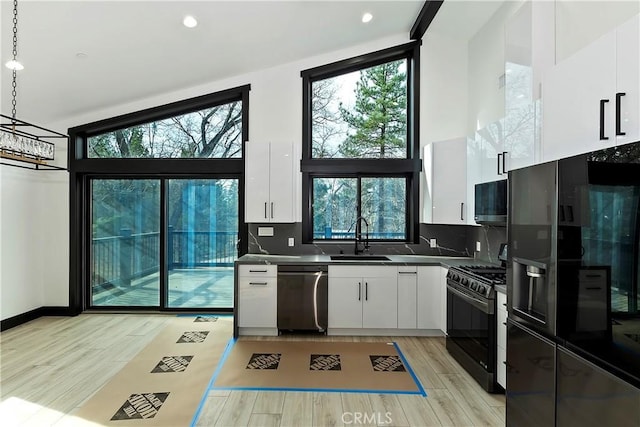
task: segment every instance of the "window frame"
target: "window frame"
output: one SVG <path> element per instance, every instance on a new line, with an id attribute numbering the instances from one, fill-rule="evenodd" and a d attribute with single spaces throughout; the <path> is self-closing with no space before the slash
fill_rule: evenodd
<path id="1" fill-rule="evenodd" d="M 87 279 L 90 268 L 89 262 L 90 238 L 87 227 L 90 222 L 90 184 L 92 179 L 101 178 L 120 179 L 161 178 L 231 178 L 238 179 L 239 191 L 239 233 L 238 256 L 248 253 L 248 226 L 244 219 L 245 157 L 244 149 L 249 137 L 249 94 L 251 86 L 247 84 L 242 86 L 179 101 L 73 127 L 68 130 L 69 140 L 68 162 L 69 168 L 69 305 L 71 313 L 78 314 L 88 308 Z M 220 105 L 236 101 L 242 101 L 242 156 L 231 158 L 88 158 L 87 139 L 91 136 Z M 163 228 L 166 221 L 166 212 L 162 208 L 161 217 Z M 168 311 L 192 311 L 192 309 L 164 308 Z M 161 254 L 166 253 L 166 249 L 161 246 Z M 105 310 L 113 310 L 115 307 L 109 307 Z M 126 310 L 134 307 L 122 307 Z M 99 306 L 91 308 L 99 310 Z M 160 197 L 165 197 L 163 191 Z"/>
<path id="2" fill-rule="evenodd" d="M 407 177 L 406 200 L 406 240 L 373 240 L 378 242 L 415 243 L 419 242 L 419 185 L 421 168 L 419 135 L 420 95 L 420 50 L 421 40 L 412 42 L 302 71 L 302 158 L 301 162 L 302 182 L 302 243 L 313 243 L 313 178 L 334 177 L 359 177 Z M 407 158 L 374 159 L 370 158 L 313 158 L 312 153 L 311 105 L 312 83 L 321 80 L 357 71 L 401 59 L 407 59 Z M 344 242 L 346 239 L 322 239 L 318 242 Z"/>
<path id="3" fill-rule="evenodd" d="M 406 175 L 400 175 L 388 174 L 384 175 L 378 174 L 355 174 L 348 176 L 344 174 L 337 175 L 325 174 L 321 174 L 317 175 L 313 174 L 310 177 L 310 185 L 311 197 L 313 201 L 313 179 L 334 178 L 340 178 L 357 179 L 357 209 L 358 211 L 357 216 L 361 216 L 362 202 L 362 179 L 371 178 L 391 178 L 404 179 L 407 187 L 410 185 L 410 178 Z M 409 224 L 405 217 L 405 239 L 373 239 L 369 238 L 370 241 L 375 242 L 404 243 L 408 241 L 410 236 L 409 233 L 410 229 Z M 337 238 L 333 239 L 321 239 L 315 238 L 314 241 L 323 243 L 332 242 L 342 242 L 354 239 L 341 239 Z M 406 195 L 405 200 L 405 211 L 408 213 L 409 199 Z M 311 210 L 310 215 L 313 219 L 313 203 L 311 203 Z M 310 223 L 312 228 L 311 232 L 313 237 L 313 223 Z M 372 225 L 370 223 L 369 230 L 371 234 Z M 405 192 L 408 196 L 409 191 Z"/>

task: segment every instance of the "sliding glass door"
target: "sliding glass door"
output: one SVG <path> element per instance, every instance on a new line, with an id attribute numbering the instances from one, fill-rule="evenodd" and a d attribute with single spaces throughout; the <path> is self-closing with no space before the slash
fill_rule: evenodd
<path id="1" fill-rule="evenodd" d="M 197 308 L 233 308 L 233 263 L 237 257 L 238 225 L 238 179 L 172 179 L 167 181 L 168 200 L 167 242 L 168 292 L 167 307 Z"/>
<path id="2" fill-rule="evenodd" d="M 149 306 L 158 307 L 160 302 L 160 181 L 156 179 L 97 179 L 92 181 L 91 190 L 91 254 L 89 282 L 92 306 Z"/>
<path id="3" fill-rule="evenodd" d="M 93 178 L 91 182 L 90 233 L 89 307 L 143 307 L 193 309 L 233 308 L 233 263 L 238 255 L 239 215 L 239 179 L 109 179 Z"/>

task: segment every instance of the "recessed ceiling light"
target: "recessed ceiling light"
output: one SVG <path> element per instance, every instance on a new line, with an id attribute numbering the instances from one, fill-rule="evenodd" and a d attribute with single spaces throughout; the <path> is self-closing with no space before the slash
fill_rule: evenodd
<path id="1" fill-rule="evenodd" d="M 193 28 L 196 27 L 198 23 L 194 16 L 188 15 L 183 20 L 184 27 L 185 26 L 189 28 Z"/>
<path id="2" fill-rule="evenodd" d="M 14 59 L 13 59 L 5 63 L 5 65 L 6 67 L 12 70 L 19 71 L 24 69 L 24 66 L 18 61 Z"/>
<path id="3" fill-rule="evenodd" d="M 363 23 L 367 23 L 371 21 L 373 17 L 373 15 L 371 13 L 367 12 L 368 13 L 364 13 L 362 17 L 362 21 Z"/>
<path id="4" fill-rule="evenodd" d="M 82 52 L 79 52 L 75 54 L 76 58 L 81 59 L 86 59 L 88 55 L 87 54 Z"/>

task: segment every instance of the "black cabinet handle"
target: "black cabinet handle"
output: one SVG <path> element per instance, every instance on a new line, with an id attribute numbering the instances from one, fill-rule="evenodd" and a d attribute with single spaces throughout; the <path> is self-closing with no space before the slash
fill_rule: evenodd
<path id="1" fill-rule="evenodd" d="M 502 323 L 505 327 L 507 324 L 506 322 L 502 322 Z"/>
<path id="2" fill-rule="evenodd" d="M 502 170 L 503 174 L 507 172 L 506 169 L 506 154 L 508 153 L 507 151 L 503 151 L 502 156 Z"/>
<path id="3" fill-rule="evenodd" d="M 275 203 L 271 202 L 271 217 L 273 220 L 274 216 L 274 204 Z"/>
<path id="4" fill-rule="evenodd" d="M 461 206 L 460 217 L 461 220 L 464 220 L 464 202 L 461 202 Z"/>
<path id="5" fill-rule="evenodd" d="M 267 216 L 267 202 L 265 202 L 264 205 L 264 217 L 265 219 L 269 218 Z"/>
<path id="6" fill-rule="evenodd" d="M 365 282 L 365 301 L 368 301 L 368 282 Z"/>
<path id="7" fill-rule="evenodd" d="M 507 303 L 502 303 L 503 306 L 507 307 Z"/>
<path id="8" fill-rule="evenodd" d="M 601 99 L 600 102 L 600 140 L 608 140 L 609 138 L 605 136 L 605 112 L 604 110 L 605 104 L 609 102 L 609 100 L 607 99 Z"/>
<path id="9" fill-rule="evenodd" d="M 616 136 L 622 136 L 626 135 L 626 133 L 621 131 L 621 113 L 620 109 L 621 97 L 626 95 L 626 93 L 622 92 L 618 92 L 620 93 L 616 93 Z"/>
<path id="10" fill-rule="evenodd" d="M 500 175 L 502 174 L 500 170 L 500 159 L 502 155 L 503 154 L 499 153 L 497 155 L 497 174 Z"/>
<path id="11" fill-rule="evenodd" d="M 358 300 L 361 301 L 361 282 L 359 282 L 358 285 Z"/>

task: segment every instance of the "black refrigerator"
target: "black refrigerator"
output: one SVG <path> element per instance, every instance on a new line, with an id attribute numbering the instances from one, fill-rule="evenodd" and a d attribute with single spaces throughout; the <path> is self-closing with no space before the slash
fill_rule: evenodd
<path id="1" fill-rule="evenodd" d="M 556 283 L 555 279 L 556 241 L 555 217 L 557 209 L 556 189 L 557 185 L 557 164 L 553 162 L 509 172 L 508 256 L 507 269 L 507 297 L 508 309 L 507 332 L 507 357 L 506 420 L 508 426 L 553 426 L 555 422 L 555 371 L 556 349 L 555 323 L 556 309 L 555 303 Z"/>
<path id="2" fill-rule="evenodd" d="M 640 224 L 640 143 L 634 143 L 509 172 L 509 221 L 508 305 L 509 313 L 507 351 L 507 426 L 640 426 L 640 316 L 639 306 Z"/>

